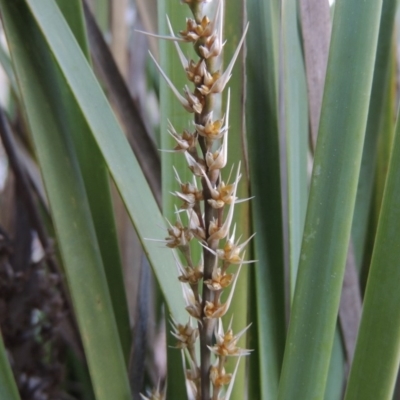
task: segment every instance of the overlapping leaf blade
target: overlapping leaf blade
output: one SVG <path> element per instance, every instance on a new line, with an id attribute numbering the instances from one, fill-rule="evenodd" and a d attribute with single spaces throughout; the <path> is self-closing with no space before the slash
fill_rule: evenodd
<path id="1" fill-rule="evenodd" d="M 252 344 L 258 355 L 259 365 L 251 370 L 252 393 L 261 398 L 276 398 L 286 333 L 285 324 L 283 241 L 279 138 L 278 121 L 278 55 L 279 33 L 278 29 L 279 13 L 279 3 L 275 0 L 247 2 L 248 18 L 251 23 L 247 38 L 247 87 L 246 116 L 251 182 L 251 195 L 255 196 L 251 203 L 251 210 L 253 221 L 253 230 L 257 233 L 254 239 L 255 257 L 258 261 L 255 266 L 255 301 L 249 318 L 254 321 L 257 328 L 258 343 Z"/>
<path id="2" fill-rule="evenodd" d="M 290 294 L 293 299 L 296 281 L 305 216 L 308 195 L 307 174 L 308 131 L 309 127 L 307 93 L 305 70 L 300 39 L 300 34 L 297 23 L 298 18 L 297 9 L 297 2 L 293 0 L 283 0 L 282 5 L 282 19 L 281 23 L 282 43 L 282 63 L 281 70 L 283 75 L 279 82 L 283 85 L 281 92 L 283 97 L 282 103 L 282 130 L 285 136 L 286 148 L 288 208 L 289 254 L 290 288 Z"/>
<path id="3" fill-rule="evenodd" d="M 85 185 L 85 190 L 87 194 L 93 221 L 105 271 L 124 356 L 128 360 L 131 342 L 131 332 L 123 276 L 122 264 L 119 250 L 110 191 L 109 176 L 104 160 L 85 120 L 70 90 L 62 76 L 60 76 L 59 89 L 60 93 L 58 109 L 58 113 L 65 113 L 63 119 L 63 128 L 68 136 L 70 135 L 76 150 Z M 90 57 L 84 22 L 82 4 L 79 0 L 57 0 L 59 6 L 85 56 L 89 61 Z"/>
<path id="4" fill-rule="evenodd" d="M 18 83 L 26 119 L 30 128 L 52 211 L 52 215 L 71 293 L 97 398 L 104 399 L 116 396 L 122 399 L 130 399 L 130 393 L 125 364 L 113 313 L 99 249 L 80 170 L 71 140 L 63 129 L 63 116 L 56 107 L 61 104 L 56 97 L 59 80 L 58 71 L 27 6 L 22 0 L 11 4 L 2 1 L 1 8 L 14 67 Z M 60 19 L 65 23 L 59 12 Z"/>
<path id="5" fill-rule="evenodd" d="M 379 27 L 382 1 L 360 3 L 349 0 L 339 0 L 336 5 L 317 145 L 301 253 L 299 270 L 286 347 L 278 398 L 287 400 L 295 398 L 323 398 L 334 336 L 348 245 L 363 143 Z"/>
<path id="6" fill-rule="evenodd" d="M 78 103 L 104 158 L 111 175 L 114 180 L 142 242 L 144 249 L 155 272 L 166 300 L 172 313 L 179 318 L 183 313 L 179 284 L 175 277 L 177 275 L 172 253 L 167 249 L 160 251 L 160 246 L 146 239 L 163 238 L 165 235 L 163 219 L 135 158 L 130 149 L 127 141 L 95 77 L 67 27 L 51 0 L 40 1 L 34 0 L 28 0 L 27 2 L 58 64 Z"/>

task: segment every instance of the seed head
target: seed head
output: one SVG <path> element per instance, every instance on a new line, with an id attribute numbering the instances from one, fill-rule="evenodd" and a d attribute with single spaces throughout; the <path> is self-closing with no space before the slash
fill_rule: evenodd
<path id="1" fill-rule="evenodd" d="M 193 238 L 192 232 L 187 228 L 183 226 L 182 222 L 179 218 L 178 221 L 173 225 L 168 221 L 170 228 L 168 228 L 168 232 L 169 236 L 165 238 L 166 245 L 171 248 L 184 248 L 188 246 L 188 242 Z"/>
<path id="2" fill-rule="evenodd" d="M 208 17 L 204 16 L 199 24 L 194 19 L 188 18 L 186 20 L 186 30 L 181 31 L 179 32 L 181 36 L 185 41 L 190 42 L 197 42 L 200 38 L 210 36 L 212 33 L 212 26 Z"/>
<path id="3" fill-rule="evenodd" d="M 176 347 L 180 349 L 184 349 L 188 347 L 193 347 L 199 334 L 198 329 L 191 327 L 191 320 L 185 325 L 177 324 L 174 320 L 172 323 L 173 329 L 172 334 L 178 341 Z"/>
<path id="4" fill-rule="evenodd" d="M 192 151 L 196 148 L 197 142 L 197 135 L 196 133 L 192 134 L 186 130 L 183 131 L 182 135 L 178 134 L 175 129 L 169 121 L 169 127 L 168 132 L 174 139 L 177 143 L 177 147 L 174 147 L 174 151 L 179 152 Z"/>
<path id="5" fill-rule="evenodd" d="M 221 43 L 219 36 L 221 36 L 217 33 L 213 33 L 213 34 L 205 39 L 203 44 L 199 46 L 199 52 L 201 56 L 205 59 L 208 59 L 212 57 L 216 57 L 219 56 L 222 50 L 224 43 Z"/>
<path id="6" fill-rule="evenodd" d="M 239 356 L 246 355 L 250 354 L 251 350 L 246 349 L 242 349 L 237 347 L 237 343 L 242 335 L 246 332 L 250 325 L 245 328 L 237 334 L 235 336 L 231 328 L 231 322 L 226 332 L 225 333 L 223 329 L 221 320 L 219 320 L 215 330 L 215 335 L 216 341 L 215 346 L 209 347 L 212 352 L 218 356 L 223 356 L 221 357 L 230 356 Z"/>
<path id="7" fill-rule="evenodd" d="M 204 282 L 210 290 L 217 291 L 224 289 L 230 285 L 233 279 L 234 275 L 232 274 L 228 274 L 224 272 L 221 271 L 221 268 L 215 268 L 212 274 L 212 278 L 207 280 Z"/>
<path id="8" fill-rule="evenodd" d="M 204 137 L 211 142 L 217 139 L 220 139 L 224 134 L 227 128 L 223 128 L 224 122 L 224 118 L 220 119 L 221 120 L 212 121 L 213 114 L 211 111 L 208 115 L 205 121 L 204 125 L 199 124 L 195 124 L 196 130 L 200 136 Z"/>
<path id="9" fill-rule="evenodd" d="M 226 374 L 225 369 L 219 370 L 218 363 L 217 365 L 213 365 L 210 370 L 210 378 L 214 387 L 220 387 L 229 384 L 232 378 L 232 374 Z"/>
<path id="10" fill-rule="evenodd" d="M 194 268 L 190 267 L 187 267 L 186 269 L 182 267 L 182 273 L 178 278 L 181 282 L 186 283 L 188 283 L 193 286 L 199 283 L 203 277 L 203 265 L 199 265 Z"/>
<path id="11" fill-rule="evenodd" d="M 244 261 L 244 256 L 241 258 L 240 254 L 249 241 L 253 238 L 255 234 L 250 237 L 246 241 L 239 245 L 240 237 L 236 243 L 234 241 L 235 228 L 234 232 L 230 238 L 226 242 L 223 249 L 217 249 L 216 254 L 218 258 L 230 264 L 250 263 L 256 261 L 254 260 L 248 261 Z"/>

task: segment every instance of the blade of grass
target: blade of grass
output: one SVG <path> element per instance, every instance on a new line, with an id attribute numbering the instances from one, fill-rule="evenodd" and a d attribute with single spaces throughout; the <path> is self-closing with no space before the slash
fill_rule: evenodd
<path id="1" fill-rule="evenodd" d="M 360 3 L 353 0 L 338 0 L 335 7 L 335 13 L 319 131 L 301 253 L 298 277 L 290 322 L 279 390 L 278 400 L 322 398 L 324 394 L 333 342 L 350 233 L 365 130 L 378 34 L 382 1 Z"/>
<path id="2" fill-rule="evenodd" d="M 165 226 L 164 222 L 153 196 L 136 160 L 130 149 L 127 141 L 95 77 L 58 10 L 51 0 L 26 0 L 48 44 L 51 51 L 59 65 L 92 132 L 134 224 L 146 253 L 158 280 L 164 296 L 173 315 L 178 319 L 186 314 L 182 305 L 181 293 L 174 260 L 170 250 L 166 249 L 160 251 L 159 247 L 144 238 L 158 238 L 163 236 L 163 230 L 158 226 Z"/>
<path id="3" fill-rule="evenodd" d="M 253 369 L 252 374 L 258 376 L 258 389 L 251 388 L 252 392 L 259 393 L 259 399 L 276 399 L 286 333 L 285 324 L 283 245 L 279 145 L 277 96 L 278 82 L 277 76 L 278 60 L 278 36 L 279 6 L 276 0 L 262 1 L 247 1 L 248 18 L 251 23 L 247 38 L 247 82 L 248 86 L 246 115 L 249 151 L 251 192 L 255 197 L 251 202 L 252 211 L 253 231 L 257 233 L 254 239 L 255 257 L 259 261 L 255 266 L 255 288 L 258 335 L 258 343 L 256 347 L 260 362 L 258 368 Z"/>
<path id="4" fill-rule="evenodd" d="M 365 137 L 364 147 L 355 207 L 352 230 L 352 236 L 354 244 L 355 255 L 357 268 L 361 271 L 367 239 L 369 214 L 371 209 L 371 205 L 373 194 L 374 180 L 377 156 L 378 140 L 380 130 L 382 126 L 382 121 L 385 114 L 385 96 L 388 92 L 390 77 L 390 57 L 392 46 L 393 30 L 397 4 L 397 0 L 383 0 L 381 20 L 374 72 L 373 84 L 370 98 L 368 119 Z"/>
<path id="5" fill-rule="evenodd" d="M 89 46 L 83 14 L 82 2 L 78 0 L 55 0 L 55 1 L 63 15 L 69 26 L 74 36 L 85 56 L 89 61 L 90 59 Z"/>
<path id="6" fill-rule="evenodd" d="M 176 338 L 172 336 L 171 331 L 171 327 L 170 322 L 166 320 L 167 350 L 167 393 L 166 398 L 168 399 L 187 400 L 187 393 L 185 383 L 185 372 L 183 368 L 182 360 L 181 351 L 175 348 L 176 344 Z M 174 388 L 169 386 L 174 385 Z"/>
<path id="7" fill-rule="evenodd" d="M 280 81 L 283 87 L 280 91 L 283 97 L 282 106 L 283 117 L 281 131 L 285 136 L 286 146 L 288 209 L 289 245 L 290 299 L 293 298 L 296 281 L 304 224 L 308 193 L 307 182 L 307 168 L 308 130 L 309 129 L 307 91 L 304 64 L 298 28 L 297 0 L 284 0 L 282 4 L 281 15 L 282 66 L 281 70 L 283 75 Z"/>
<path id="8" fill-rule="evenodd" d="M 79 167 L 71 140 L 62 129 L 62 116 L 57 114 L 59 102 L 53 98 L 53 91 L 59 82 L 59 76 L 53 60 L 44 43 L 43 38 L 25 2 L 21 1 L 9 2 L 1 0 L 0 4 L 14 68 L 23 102 L 24 111 L 31 130 L 33 140 L 43 176 L 52 212 L 53 219 L 80 330 L 97 400 L 115 398 L 130 400 L 130 392 L 126 369 L 101 258 Z M 50 4 L 58 11 L 61 22 L 65 23 L 55 4 Z"/>
<path id="9" fill-rule="evenodd" d="M 343 396 L 344 384 L 344 373 L 345 355 L 343 349 L 342 339 L 340 335 L 340 329 L 335 330 L 334 340 L 331 359 L 330 358 L 329 375 L 327 381 L 324 398 L 322 399 L 327 400 L 342 400 Z"/>
<path id="10" fill-rule="evenodd" d="M 231 165 L 237 166 L 240 161 L 243 168 L 242 177 L 237 188 L 237 196 L 242 199 L 250 197 L 249 193 L 247 152 L 244 127 L 245 123 L 244 86 L 245 51 L 242 50 L 242 60 L 237 61 L 233 70 L 231 79 L 228 84 L 230 89 L 230 106 L 229 127 L 228 160 L 227 166 L 223 171 L 223 177 L 226 181 Z M 244 1 L 226 3 L 224 32 L 223 37 L 227 38 L 223 53 L 225 66 L 229 63 L 236 49 L 246 23 L 243 13 L 244 9 Z M 247 315 L 248 309 L 247 299 L 248 295 L 248 282 L 249 268 L 255 268 L 253 263 L 246 268 L 242 268 L 229 311 L 223 322 L 225 327 L 229 325 L 229 319 L 233 316 L 232 328 L 235 333 L 241 331 L 246 325 L 246 321 L 250 322 Z M 232 227 L 236 224 L 238 233 L 246 239 L 250 234 L 250 222 L 248 217 L 250 212 L 250 201 L 236 206 Z M 251 362 L 252 355 L 241 360 L 236 374 L 234 387 L 230 400 L 241 400 L 246 397 L 245 391 L 247 386 L 246 367 L 246 362 Z M 228 361 L 227 369 L 231 374 L 234 370 L 237 361 L 234 357 Z M 238 347 L 247 348 L 247 333 L 238 341 Z M 250 259 L 254 259 L 247 249 L 246 255 Z"/>
<path id="11" fill-rule="evenodd" d="M 398 289 L 398 284 L 400 277 L 399 261 L 400 255 L 400 247 L 398 243 L 398 234 L 400 223 L 400 209 L 398 201 L 400 194 L 400 176 L 398 172 L 400 168 L 400 125 L 397 121 L 396 132 L 391 156 L 377 232 L 364 300 L 363 311 L 354 359 L 345 398 L 346 400 L 359 399 L 373 399 L 388 400 L 392 398 L 400 361 L 400 310 L 398 306 L 400 301 L 400 293 Z"/>
<path id="12" fill-rule="evenodd" d="M 307 76 L 307 83 L 309 107 L 310 129 L 310 145 L 312 153 L 314 153 L 317 139 L 326 71 L 330 41 L 331 31 L 331 18 L 328 0 L 301 0 L 299 4 L 301 17 L 301 27 Z M 344 353 L 342 342 L 346 344 L 346 335 L 341 336 L 340 331 L 338 326 L 335 333 L 335 338 L 331 358 L 325 393 L 325 399 L 340 399 L 343 391 L 344 365 Z M 354 290 L 357 286 L 348 286 L 346 283 L 348 269 L 346 266 L 346 271 L 344 283 L 344 288 L 348 290 L 342 290 L 341 305 L 342 305 L 344 293 L 353 300 Z M 358 305 L 357 302 L 350 304 L 346 302 L 346 308 L 340 308 L 340 311 L 345 311 L 349 316 L 354 309 L 353 304 Z M 351 324 L 341 325 L 342 328 L 352 328 L 355 323 L 358 327 L 358 320 L 350 320 Z M 348 333 L 348 329 L 342 329 L 342 332 Z"/>
<path id="13" fill-rule="evenodd" d="M 258 331 L 259 333 L 258 320 L 257 299 L 255 295 L 256 281 L 256 276 L 255 269 L 249 270 L 248 279 L 248 322 L 252 324 L 249 329 L 247 335 L 247 348 L 256 350 L 250 355 L 248 363 L 247 384 L 248 388 L 247 393 L 247 399 L 257 399 L 260 395 L 261 386 L 260 377 L 260 360 L 261 354 L 258 350 L 259 346 Z"/>
<path id="14" fill-rule="evenodd" d="M 3 341 L 0 331 L 0 395 L 1 399 L 8 400 L 20 400 L 19 392 L 9 363 L 6 350 Z"/>
<path id="15" fill-rule="evenodd" d="M 131 342 L 131 333 L 122 266 L 116 231 L 109 181 L 109 174 L 101 154 L 86 122 L 71 92 L 61 73 L 59 83 L 59 93 L 58 97 L 60 104 L 58 112 L 63 114 L 63 128 L 67 134 L 71 136 L 78 158 L 83 178 L 103 262 L 120 338 L 123 352 L 126 362 L 128 362 Z M 82 5 L 81 0 L 56 0 L 79 45 L 88 60 L 90 59 L 88 44 L 84 21 Z"/>
<path id="16" fill-rule="evenodd" d="M 369 269 L 376 236 L 376 231 L 378 223 L 383 193 L 385 184 L 395 128 L 395 116 L 397 81 L 396 50 L 395 44 L 393 42 L 393 49 L 390 62 L 391 68 L 389 80 L 384 98 L 383 117 L 379 131 L 377 142 L 376 167 L 374 173 L 373 191 L 370 202 L 370 208 L 366 225 L 367 229 L 360 267 L 361 285 L 362 290 L 364 291 L 368 277 Z"/>
<path id="17" fill-rule="evenodd" d="M 386 88 L 384 100 L 383 115 L 380 127 L 380 132 L 377 145 L 377 155 L 375 177 L 373 197 L 373 202 L 371 219 L 373 228 L 372 229 L 373 233 L 376 233 L 382 202 L 387 176 L 390 157 L 391 155 L 396 125 L 396 120 L 395 116 L 396 112 L 397 69 L 396 56 L 396 47 L 392 41 L 391 53 L 389 62 L 390 66 L 389 77 Z"/>

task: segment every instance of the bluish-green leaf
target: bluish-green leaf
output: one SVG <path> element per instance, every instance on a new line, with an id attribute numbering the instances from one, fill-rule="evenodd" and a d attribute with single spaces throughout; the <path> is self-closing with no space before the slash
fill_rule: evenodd
<path id="1" fill-rule="evenodd" d="M 91 69 L 80 50 L 67 26 L 51 0 L 26 0 L 29 6 L 69 86 L 87 122 L 103 156 L 111 175 L 114 180 L 141 240 L 142 244 L 157 277 L 166 300 L 172 313 L 178 318 L 185 314 L 179 284 L 176 278 L 177 274 L 174 260 L 170 250 L 152 242 L 146 239 L 164 238 L 165 234 L 163 219 L 136 160 L 122 131 Z"/>
<path id="2" fill-rule="evenodd" d="M 279 145 L 278 114 L 278 91 L 279 3 L 275 0 L 247 2 L 248 18 L 251 23 L 247 38 L 247 72 L 246 117 L 250 167 L 251 195 L 256 196 L 251 202 L 251 210 L 253 221 L 253 230 L 257 233 L 254 239 L 255 257 L 258 261 L 255 265 L 255 304 L 251 311 L 251 315 L 256 317 L 255 325 L 258 329 L 258 342 L 254 347 L 258 354 L 259 363 L 258 368 L 252 369 L 251 385 L 259 384 L 257 388 L 251 388 L 251 393 L 257 393 L 260 399 L 276 399 L 286 333 L 285 322 L 283 243 L 283 237 Z"/>
<path id="3" fill-rule="evenodd" d="M 105 271 L 124 356 L 128 360 L 131 342 L 131 334 L 121 258 L 117 239 L 109 181 L 109 174 L 100 151 L 91 133 L 88 125 L 71 92 L 62 75 L 60 73 L 59 98 L 60 104 L 58 108 L 60 114 L 63 114 L 63 127 L 67 135 L 71 136 L 78 158 L 90 207 Z M 90 61 L 90 57 L 83 16 L 82 3 L 78 0 L 56 0 L 86 58 Z"/>
<path id="4" fill-rule="evenodd" d="M 97 399 L 109 399 L 114 397 L 130 400 L 130 392 L 126 369 L 96 236 L 83 181 L 71 137 L 67 135 L 63 125 L 62 101 L 58 98 L 60 81 L 59 71 L 29 9 L 25 1 L 16 1 L 12 4 L 3 0 L 0 4 L 6 33 L 26 120 L 29 126 L 49 200 L 53 220 L 75 311 Z M 48 3 L 58 14 L 61 24 L 67 26 L 55 4 Z"/>
<path id="5" fill-rule="evenodd" d="M 393 392 L 398 372 L 400 359 L 400 292 L 398 286 L 400 275 L 399 263 L 400 255 L 400 248 L 398 236 L 400 224 L 400 177 L 399 173 L 400 165 L 400 125 L 397 121 L 396 132 L 392 151 L 374 248 L 364 301 L 363 310 L 355 354 L 345 398 L 346 400 L 367 399 L 374 399 L 387 400 L 392 399 Z"/>
<path id="6" fill-rule="evenodd" d="M 373 83 L 369 108 L 368 120 L 366 129 L 364 146 L 358 186 L 356 204 L 353 221 L 352 232 L 356 263 L 359 270 L 361 271 L 368 232 L 369 215 L 373 198 L 373 192 L 379 134 L 381 131 L 383 120 L 386 112 L 392 113 L 394 111 L 384 101 L 390 93 L 390 56 L 393 45 L 393 30 L 397 4 L 397 0 L 383 0 L 381 20 L 374 72 Z"/>
<path id="7" fill-rule="evenodd" d="M 278 400 L 307 399 L 321 399 L 324 395 L 333 342 L 348 247 L 365 131 L 378 35 L 382 1 L 364 2 L 353 0 L 338 0 L 336 5 L 318 137 L 298 274 L 278 395 Z"/>
<path id="8" fill-rule="evenodd" d="M 281 92 L 283 97 L 282 121 L 286 144 L 286 149 L 288 208 L 289 256 L 290 286 L 290 294 L 293 299 L 296 281 L 304 224 L 308 193 L 307 180 L 307 162 L 309 123 L 308 118 L 308 106 L 306 80 L 304 63 L 298 27 L 297 0 L 283 0 L 282 5 L 282 62 L 282 77 L 280 81 L 283 87 Z"/>

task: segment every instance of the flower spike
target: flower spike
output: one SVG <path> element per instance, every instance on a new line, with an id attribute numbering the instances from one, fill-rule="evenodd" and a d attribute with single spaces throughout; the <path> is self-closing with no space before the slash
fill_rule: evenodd
<path id="1" fill-rule="evenodd" d="M 188 398 L 197 399 L 229 400 L 241 356 L 249 354 L 250 350 L 240 349 L 237 345 L 239 339 L 249 327 L 234 335 L 232 331 L 232 319 L 225 333 L 220 318 L 228 312 L 242 266 L 255 261 L 245 261 L 244 249 L 254 235 L 241 243 L 241 237 L 235 240 L 236 226 L 232 226 L 235 205 L 244 200 L 236 198 L 241 174 L 240 161 L 236 167 L 237 171 L 232 167 L 227 180 L 223 181 L 221 169 L 227 165 L 229 130 L 230 89 L 226 98 L 226 113 L 221 118 L 214 95 L 224 90 L 231 76 L 234 64 L 238 57 L 248 30 L 247 24 L 226 70 L 216 68 L 225 42 L 223 38 L 224 0 L 217 0 L 213 19 L 204 14 L 202 4 L 212 0 L 180 0 L 188 5 L 193 14 L 193 18 L 187 18 L 185 28 L 175 35 L 168 15 L 166 19 L 170 36 L 163 37 L 173 42 L 188 82 L 183 88 L 183 92 L 177 89 L 151 54 L 153 60 L 161 74 L 186 111 L 194 114 L 194 129 L 186 129 L 178 133 L 169 120 L 167 132 L 177 142 L 171 152 L 183 153 L 193 177 L 193 182 L 182 182 L 177 170 L 173 168 L 180 189 L 170 191 L 183 203 L 175 209 L 176 219 L 174 226 L 168 221 L 168 235 L 163 242 L 173 249 L 186 310 L 192 319 L 196 319 L 197 326 L 190 321 L 185 326 L 174 322 L 172 335 L 177 339 L 177 347 L 181 349 L 182 360 L 184 365 Z M 193 241 L 203 247 L 203 258 L 196 264 L 192 258 Z M 235 356 L 239 358 L 233 374 L 224 370 L 227 356 Z M 192 58 L 184 54 L 183 47 L 179 42 L 193 43 L 194 52 L 198 57 Z M 195 342 L 200 338 L 201 343 L 199 364 L 196 359 Z M 227 271 L 233 265 L 238 265 L 235 271 Z M 175 254 L 175 248 L 181 253 L 179 260 Z M 210 352 L 213 352 L 214 362 L 210 361 Z M 229 293 L 224 296 L 225 288 Z"/>

